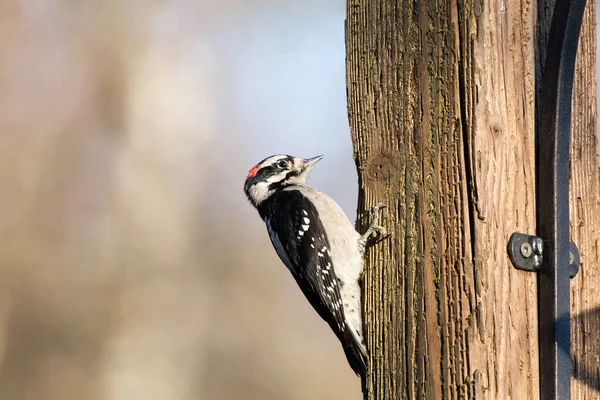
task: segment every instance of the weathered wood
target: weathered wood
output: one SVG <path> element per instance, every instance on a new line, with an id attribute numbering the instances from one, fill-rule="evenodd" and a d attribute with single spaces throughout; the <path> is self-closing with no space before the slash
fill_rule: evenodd
<path id="1" fill-rule="evenodd" d="M 535 274 L 513 270 L 506 255 L 506 242 L 513 231 L 535 233 L 534 152 L 534 96 L 535 88 L 534 31 L 537 7 L 530 0 L 512 4 L 502 0 L 445 2 L 408 2 L 348 0 L 346 29 L 348 104 L 350 124 L 359 176 L 359 212 L 382 200 L 390 206 L 382 223 L 396 232 L 393 239 L 369 250 L 364 284 L 366 337 L 371 356 L 370 373 L 365 382 L 366 399 L 428 398 L 538 398 L 537 306 Z"/>
<path id="2" fill-rule="evenodd" d="M 571 238 L 578 246 L 581 258 L 581 268 L 578 275 L 571 282 L 571 346 L 573 365 L 571 388 L 572 399 L 598 399 L 600 395 L 600 180 L 597 157 L 598 143 L 596 89 L 596 6 L 594 1 L 588 0 L 583 22 L 577 58 L 575 78 L 573 91 L 574 97 L 573 101 L 570 197 Z"/>

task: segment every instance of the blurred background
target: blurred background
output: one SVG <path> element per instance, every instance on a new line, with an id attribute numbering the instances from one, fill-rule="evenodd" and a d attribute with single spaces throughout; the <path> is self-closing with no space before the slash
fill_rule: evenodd
<path id="1" fill-rule="evenodd" d="M 357 184 L 346 112 L 344 65 L 345 0 L 237 0 L 209 1 L 171 0 L 3 0 L 0 9 L 0 400 L 248 399 L 360 399 L 360 381 L 349 368 L 338 341 L 305 300 L 272 248 L 263 223 L 244 197 L 242 187 L 248 169 L 263 158 L 280 152 L 304 157 L 326 154 L 312 174 L 310 183 L 333 196 L 354 220 Z"/>

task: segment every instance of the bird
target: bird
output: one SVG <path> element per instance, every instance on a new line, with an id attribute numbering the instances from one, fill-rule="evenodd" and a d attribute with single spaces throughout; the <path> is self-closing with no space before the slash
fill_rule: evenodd
<path id="1" fill-rule="evenodd" d="M 369 238 L 376 237 L 381 240 L 392 235 L 378 224 L 378 211 L 386 206 L 380 202 L 370 210 L 371 224 L 363 235 L 358 233 L 342 209 L 332 198 L 308 185 L 306 181 L 308 174 L 323 155 L 305 159 L 281 154 L 265 158 L 249 170 L 244 185 L 244 192 L 250 203 L 255 207 L 266 226 L 274 249 L 295 280 L 312 307 L 329 326 L 341 343 L 349 365 L 358 376 L 365 376 L 367 369 L 367 352 L 363 337 L 363 324 L 360 282 L 362 278 L 363 259 Z"/>

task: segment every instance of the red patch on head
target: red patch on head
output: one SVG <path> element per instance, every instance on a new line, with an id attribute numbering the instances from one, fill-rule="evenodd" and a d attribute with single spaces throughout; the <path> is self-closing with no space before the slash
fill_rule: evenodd
<path id="1" fill-rule="evenodd" d="M 256 166 L 253 166 L 248 172 L 248 174 L 246 178 L 247 179 L 255 175 L 259 170 L 260 169 Z"/>

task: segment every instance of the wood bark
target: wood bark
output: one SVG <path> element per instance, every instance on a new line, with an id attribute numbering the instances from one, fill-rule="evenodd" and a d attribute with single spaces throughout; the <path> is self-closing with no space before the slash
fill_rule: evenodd
<path id="1" fill-rule="evenodd" d="M 537 339 L 537 282 L 535 274 L 514 270 L 507 256 L 506 247 L 511 232 L 535 233 L 535 193 L 534 146 L 536 73 L 543 59 L 538 18 L 550 19 L 551 15 L 531 1 L 478 0 L 434 1 L 348 0 L 346 26 L 348 113 L 359 179 L 358 228 L 365 229 L 364 212 L 380 200 L 388 204 L 381 223 L 396 234 L 368 251 L 364 281 L 365 336 L 370 353 L 369 374 L 363 383 L 366 399 L 424 398 L 429 399 L 519 399 L 540 398 Z M 574 354 L 582 363 L 573 378 L 592 384 L 573 384 L 573 393 L 590 393 L 598 374 L 598 313 L 589 312 L 598 301 L 599 206 L 598 169 L 594 137 L 596 126 L 595 97 L 595 52 L 594 11 L 587 10 L 580 53 L 575 93 L 573 145 L 584 149 L 573 159 L 572 202 L 581 196 L 580 205 L 573 209 L 574 237 L 582 252 L 582 271 L 573 284 L 573 309 L 579 316 L 573 320 L 586 328 L 573 335 Z"/>

